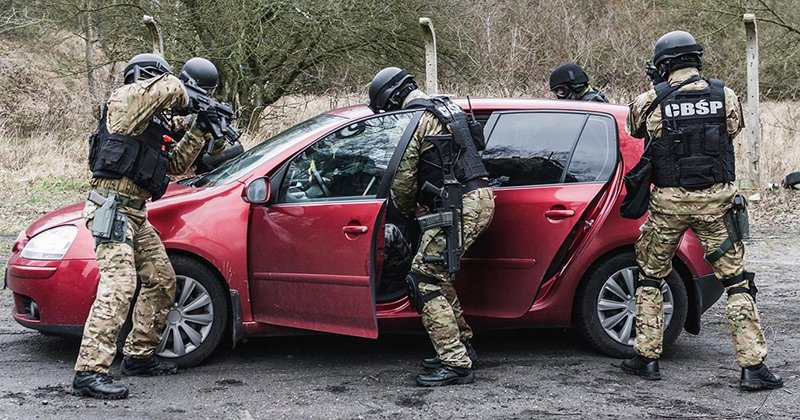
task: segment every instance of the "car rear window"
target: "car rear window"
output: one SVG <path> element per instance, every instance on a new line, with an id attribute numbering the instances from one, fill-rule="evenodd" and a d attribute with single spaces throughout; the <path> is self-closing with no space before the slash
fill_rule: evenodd
<path id="1" fill-rule="evenodd" d="M 495 113 L 487 123 L 487 147 L 482 156 L 493 186 L 515 186 L 586 182 L 606 182 L 612 173 L 616 159 L 616 127 L 612 117 L 577 112 L 525 111 Z"/>

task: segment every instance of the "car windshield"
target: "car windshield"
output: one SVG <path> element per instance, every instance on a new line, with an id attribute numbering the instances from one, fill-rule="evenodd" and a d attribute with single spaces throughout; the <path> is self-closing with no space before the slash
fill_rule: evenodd
<path id="1" fill-rule="evenodd" d="M 182 181 L 181 184 L 197 187 L 209 187 L 226 184 L 238 179 L 257 166 L 288 148 L 296 141 L 314 133 L 330 127 L 334 121 L 339 121 L 344 118 L 326 114 L 322 114 L 302 122 L 276 135 L 216 168 L 208 173 Z"/>

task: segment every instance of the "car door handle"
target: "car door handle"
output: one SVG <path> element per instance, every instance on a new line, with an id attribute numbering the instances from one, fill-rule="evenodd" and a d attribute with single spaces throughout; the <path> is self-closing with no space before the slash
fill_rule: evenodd
<path id="1" fill-rule="evenodd" d="M 345 234 L 349 234 L 358 235 L 363 234 L 368 232 L 368 228 L 367 226 L 359 225 L 350 225 L 342 227 L 342 232 Z"/>
<path id="2" fill-rule="evenodd" d="M 552 209 L 545 212 L 545 217 L 552 219 L 563 219 L 575 216 L 575 211 L 571 209 Z"/>

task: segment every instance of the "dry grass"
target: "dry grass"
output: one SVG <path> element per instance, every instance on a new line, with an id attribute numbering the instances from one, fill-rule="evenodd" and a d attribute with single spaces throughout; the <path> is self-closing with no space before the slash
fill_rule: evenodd
<path id="1" fill-rule="evenodd" d="M 86 192 L 89 174 L 86 165 L 87 137 L 93 128 L 92 103 L 85 78 L 70 76 L 68 69 L 81 68 L 81 42 L 73 38 L 65 38 L 47 48 L 35 48 L 10 42 L 0 42 L 0 103 L 0 182 L 4 187 L 0 192 L 0 234 L 15 234 L 41 215 L 69 203 L 80 200 Z M 761 112 L 762 125 L 761 174 L 763 182 L 779 183 L 787 173 L 800 170 L 800 150 L 795 146 L 800 138 L 796 123 L 800 118 L 797 103 L 779 102 L 762 103 Z M 356 93 L 285 97 L 265 109 L 260 118 L 243 137 L 242 142 L 249 148 L 301 121 L 331 109 L 366 102 L 365 91 Z M 794 213 L 799 207 L 796 193 L 785 191 L 764 192 L 764 201 L 754 206 L 758 218 L 786 212 Z M 442 86 L 457 95 L 492 96 L 499 93 L 477 89 L 467 92 L 457 87 Z M 109 89 L 108 71 L 100 72 L 101 91 Z M 612 91 L 612 97 L 627 98 L 629 91 Z M 738 156 L 738 165 L 740 172 L 746 168 L 743 156 Z M 746 144 L 746 134 L 742 133 L 736 142 Z M 541 96 L 540 92 L 531 92 L 517 96 Z"/>

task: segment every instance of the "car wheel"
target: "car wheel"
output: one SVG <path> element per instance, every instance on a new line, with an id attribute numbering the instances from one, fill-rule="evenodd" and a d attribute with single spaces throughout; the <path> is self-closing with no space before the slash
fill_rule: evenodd
<path id="1" fill-rule="evenodd" d="M 223 338 L 229 318 L 229 303 L 225 290 L 213 272 L 205 266 L 189 258 L 178 256 L 171 258 L 176 274 L 177 284 L 174 303 L 170 308 L 160 342 L 156 350 L 158 356 L 176 363 L 181 367 L 190 367 L 198 364 L 211 355 Z"/>
<path id="2" fill-rule="evenodd" d="M 635 292 L 637 265 L 633 252 L 616 255 L 594 267 L 580 287 L 576 299 L 576 312 L 577 324 L 585 340 L 597 350 L 610 356 L 620 358 L 632 357 L 635 334 Z M 661 288 L 664 299 L 664 320 L 665 330 L 663 341 L 665 347 L 671 345 L 680 334 L 686 319 L 688 307 L 687 293 L 679 275 L 674 271 L 664 281 Z"/>

